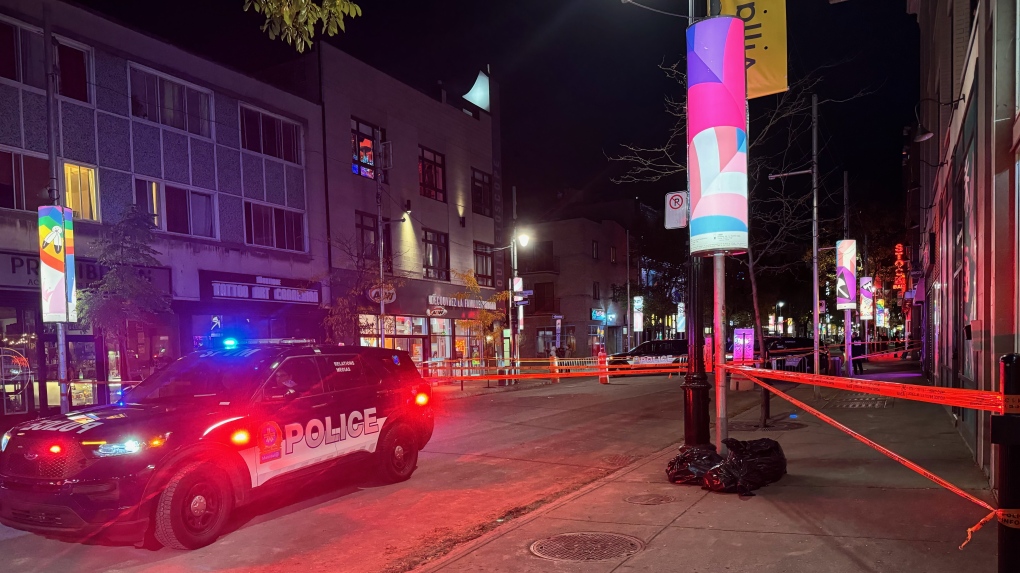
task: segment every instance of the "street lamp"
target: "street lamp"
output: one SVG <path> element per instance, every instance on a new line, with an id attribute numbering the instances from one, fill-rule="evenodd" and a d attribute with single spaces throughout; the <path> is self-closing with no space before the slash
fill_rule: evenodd
<path id="1" fill-rule="evenodd" d="M 508 302 L 508 319 L 511 332 L 512 358 L 515 364 L 519 364 L 520 357 L 518 334 L 523 331 L 523 305 L 517 305 L 517 325 L 514 329 L 513 313 L 515 288 L 515 283 L 518 276 L 518 263 L 517 246 L 526 247 L 530 241 L 530 236 L 526 233 L 521 233 L 514 227 L 510 244 L 504 247 L 493 248 L 493 251 L 502 251 L 510 248 L 511 262 L 511 277 L 509 281 L 510 296 Z"/>
<path id="2" fill-rule="evenodd" d="M 780 319 L 780 309 L 785 305 L 785 301 L 779 301 L 776 305 L 776 330 L 775 334 L 783 334 Z"/>

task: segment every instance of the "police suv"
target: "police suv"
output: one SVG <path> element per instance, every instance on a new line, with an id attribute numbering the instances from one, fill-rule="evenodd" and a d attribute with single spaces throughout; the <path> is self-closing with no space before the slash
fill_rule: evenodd
<path id="1" fill-rule="evenodd" d="M 163 546 L 189 550 L 210 544 L 221 534 L 233 509 L 252 500 L 262 487 L 319 473 L 326 465 L 363 459 L 371 461 L 384 481 L 395 482 L 408 479 L 416 467 L 419 451 L 431 439 L 434 423 L 430 391 L 406 352 L 384 349 L 303 344 L 228 348 L 195 352 L 180 359 L 126 392 L 117 403 L 24 423 L 4 434 L 0 446 L 0 522 L 10 527 L 59 536 L 150 531 Z"/>

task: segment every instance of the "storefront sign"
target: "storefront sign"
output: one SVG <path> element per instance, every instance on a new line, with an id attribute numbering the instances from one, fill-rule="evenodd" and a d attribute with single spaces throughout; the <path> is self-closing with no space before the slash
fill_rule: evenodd
<path id="1" fill-rule="evenodd" d="M 904 246 L 900 244 L 895 245 L 894 252 L 896 259 L 894 263 L 895 269 L 895 276 L 893 286 L 894 290 L 899 290 L 901 293 L 906 290 L 907 285 L 905 269 L 906 265 L 906 261 L 903 260 L 904 250 Z"/>
<path id="2" fill-rule="evenodd" d="M 487 301 L 468 298 L 460 298 L 433 294 L 428 296 L 428 305 L 460 308 L 470 308 L 492 310 L 496 310 L 496 303 L 493 301 Z"/>
<path id="3" fill-rule="evenodd" d="M 427 310 L 427 316 L 432 317 L 441 317 L 447 315 L 447 310 L 445 307 L 438 305 L 432 305 Z"/>
<path id="4" fill-rule="evenodd" d="M 317 283 L 309 283 L 301 280 L 211 271 L 199 271 L 201 294 L 203 299 L 237 300 L 247 300 L 259 302 L 274 302 L 313 305 L 319 305 L 321 298 L 321 286 Z"/>
<path id="5" fill-rule="evenodd" d="M 372 302 L 376 303 L 385 302 L 386 304 L 390 304 L 396 301 L 396 291 L 391 285 L 385 285 L 380 289 L 379 287 L 368 289 L 366 295 Z M 381 291 L 382 296 L 379 295 Z"/>
<path id="6" fill-rule="evenodd" d="M 601 321 L 599 322 L 605 321 L 607 317 L 605 309 L 597 308 L 591 308 L 591 320 L 596 321 Z"/>
<path id="7" fill-rule="evenodd" d="M 40 270 L 41 262 L 39 256 L 21 253 L 0 252 L 0 289 L 5 289 L 27 291 L 40 291 Z M 104 275 L 107 269 L 99 265 L 95 260 L 76 257 L 74 262 L 76 282 L 78 289 L 87 288 Z M 163 293 L 171 294 L 171 274 L 169 268 L 162 268 L 138 267 L 138 272 L 150 279 Z"/>

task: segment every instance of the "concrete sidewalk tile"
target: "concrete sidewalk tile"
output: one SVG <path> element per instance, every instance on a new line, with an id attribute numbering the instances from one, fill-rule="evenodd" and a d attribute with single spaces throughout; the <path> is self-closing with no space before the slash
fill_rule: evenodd
<path id="1" fill-rule="evenodd" d="M 625 525 L 613 523 L 601 523 L 551 518 L 542 516 L 476 548 L 469 554 L 445 565 L 441 570 L 445 573 L 477 572 L 496 573 L 542 573 L 552 571 L 567 573 L 607 573 L 617 568 L 626 558 L 603 561 L 578 562 L 554 561 L 538 557 L 531 553 L 530 547 L 535 541 L 563 533 L 584 532 L 602 532 L 623 534 L 638 538 L 647 543 L 663 528 L 659 526 Z"/>
<path id="2" fill-rule="evenodd" d="M 963 542 L 967 529 L 987 514 L 986 510 L 943 489 L 890 489 L 799 486 L 795 487 L 767 487 L 756 491 L 753 497 L 713 493 L 705 497 L 675 521 L 674 526 L 692 528 L 850 537 L 872 537 L 918 541 Z"/>
<path id="3" fill-rule="evenodd" d="M 873 459 L 839 459 L 800 458 L 787 453 L 788 473 L 774 486 L 811 485 L 830 487 L 921 488 L 938 487 L 928 479 L 892 460 L 884 457 Z M 987 480 L 971 461 L 930 459 L 925 461 L 922 467 L 953 484 L 964 489 L 982 490 L 988 487 Z"/>
<path id="4" fill-rule="evenodd" d="M 697 488 L 686 488 L 678 487 L 663 480 L 663 483 L 640 483 L 616 481 L 610 482 L 582 496 L 547 513 L 546 517 L 608 523 L 612 522 L 642 525 L 656 525 L 667 526 L 704 496 L 705 492 Z M 672 497 L 676 501 L 655 505 L 644 505 L 627 502 L 626 498 L 645 494 L 661 495 Z"/>
<path id="5" fill-rule="evenodd" d="M 981 531 L 973 542 L 962 551 L 957 548 L 959 542 L 928 542 L 773 533 L 737 532 L 698 529 L 668 528 L 643 551 L 633 556 L 617 569 L 616 573 L 656 573 L 678 571 L 689 573 L 745 572 L 756 573 L 962 573 L 994 571 L 996 556 L 993 536 Z"/>

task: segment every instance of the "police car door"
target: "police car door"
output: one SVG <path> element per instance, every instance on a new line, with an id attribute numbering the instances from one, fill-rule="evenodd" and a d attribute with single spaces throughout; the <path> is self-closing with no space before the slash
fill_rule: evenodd
<path id="1" fill-rule="evenodd" d="M 374 371 L 366 367 L 363 356 L 355 354 L 336 354 L 319 357 L 326 375 L 325 381 L 327 389 L 332 391 L 336 397 L 336 404 L 332 409 L 332 426 L 336 429 L 330 437 L 334 442 L 338 457 L 361 451 L 374 452 L 385 419 L 379 397 L 382 378 Z"/>
<path id="2" fill-rule="evenodd" d="M 257 474 L 258 486 L 277 476 L 336 457 L 336 449 L 332 442 L 326 439 L 330 431 L 326 419 L 333 401 L 333 396 L 324 391 L 323 379 L 315 356 L 299 356 L 285 359 L 275 368 L 263 387 L 261 396 L 263 417 L 261 426 L 258 430 Z"/>

